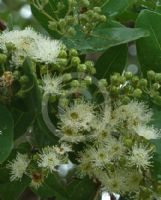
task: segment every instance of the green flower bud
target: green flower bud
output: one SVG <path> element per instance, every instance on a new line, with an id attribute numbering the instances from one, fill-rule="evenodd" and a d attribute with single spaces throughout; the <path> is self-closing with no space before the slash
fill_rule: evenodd
<path id="1" fill-rule="evenodd" d="M 48 28 L 49 26 L 49 29 L 53 30 L 57 30 L 58 26 L 58 23 L 54 21 L 49 21 Z"/>
<path id="2" fill-rule="evenodd" d="M 154 90 L 158 90 L 160 88 L 160 84 L 158 83 L 154 83 L 152 86 L 153 91 Z"/>
<path id="3" fill-rule="evenodd" d="M 94 67 L 94 63 L 91 61 L 86 61 L 85 63 L 87 67 L 87 69 L 91 69 L 89 68 Z"/>
<path id="4" fill-rule="evenodd" d="M 120 76 L 119 78 L 119 82 L 122 84 L 125 83 L 126 80 L 124 76 Z"/>
<path id="5" fill-rule="evenodd" d="M 115 74 L 116 75 L 112 75 L 110 78 L 111 82 L 111 84 L 116 85 L 120 84 L 119 83 L 119 76 Z"/>
<path id="6" fill-rule="evenodd" d="M 70 81 L 72 79 L 72 75 L 69 73 L 67 73 L 63 75 L 63 81 Z"/>
<path id="7" fill-rule="evenodd" d="M 99 7 L 95 7 L 93 8 L 94 12 L 100 13 L 101 12 L 101 8 Z"/>
<path id="8" fill-rule="evenodd" d="M 158 105 L 161 106 L 161 96 L 157 95 L 156 95 L 154 96 L 153 97 L 153 102 Z"/>
<path id="9" fill-rule="evenodd" d="M 65 50 L 61 50 L 59 54 L 59 57 L 62 58 L 67 58 L 67 52 Z"/>
<path id="10" fill-rule="evenodd" d="M 67 107 L 69 103 L 69 100 L 66 98 L 60 98 L 59 103 L 60 106 L 63 107 Z"/>
<path id="11" fill-rule="evenodd" d="M 122 99 L 123 104 L 128 104 L 130 102 L 130 98 L 128 96 L 124 96 Z"/>
<path id="12" fill-rule="evenodd" d="M 82 25 L 85 25 L 89 20 L 88 16 L 85 14 L 81 14 L 79 18 L 80 21 Z"/>
<path id="13" fill-rule="evenodd" d="M 69 27 L 66 33 L 68 35 L 66 36 L 73 37 L 76 33 L 76 32 L 74 28 L 70 27 Z"/>
<path id="14" fill-rule="evenodd" d="M 84 64 L 79 64 L 77 68 L 79 70 L 77 71 L 84 72 L 87 70 L 87 66 Z"/>
<path id="15" fill-rule="evenodd" d="M 68 64 L 68 60 L 64 58 L 65 59 L 59 59 L 58 64 L 59 62 L 59 66 L 60 64 L 62 68 L 63 67 L 67 65 Z"/>
<path id="16" fill-rule="evenodd" d="M 107 85 L 107 80 L 106 79 L 103 79 L 99 80 L 98 84 L 100 88 L 102 88 L 107 87 L 108 83 Z"/>
<path id="17" fill-rule="evenodd" d="M 0 52 L 0 64 L 6 63 L 4 62 L 7 60 L 7 56 L 5 54 L 1 54 Z"/>
<path id="18" fill-rule="evenodd" d="M 118 95 L 119 94 L 119 90 L 116 86 L 112 86 L 111 89 L 111 94 L 114 95 Z"/>
<path id="19" fill-rule="evenodd" d="M 63 31 L 64 27 L 66 27 L 66 23 L 65 19 L 59 19 L 58 24 Z"/>
<path id="20" fill-rule="evenodd" d="M 157 73 L 155 77 L 155 79 L 157 82 L 161 82 L 161 73 Z"/>
<path id="21" fill-rule="evenodd" d="M 142 93 L 143 92 L 139 89 L 135 89 L 133 93 L 133 96 L 137 98 L 140 97 L 141 97 Z"/>
<path id="22" fill-rule="evenodd" d="M 89 85 L 92 83 L 92 78 L 93 77 L 87 76 L 84 78 L 84 80 L 88 86 Z"/>
<path id="23" fill-rule="evenodd" d="M 100 15 L 97 13 L 93 13 L 92 18 L 94 20 L 96 20 L 100 19 Z"/>
<path id="24" fill-rule="evenodd" d="M 131 148 L 133 146 L 133 142 L 132 139 L 127 138 L 125 139 L 124 140 L 124 145 L 129 148 Z"/>
<path id="25" fill-rule="evenodd" d="M 146 79 L 140 79 L 138 83 L 138 86 L 142 88 L 147 86 L 148 82 Z"/>
<path id="26" fill-rule="evenodd" d="M 92 75 L 96 73 L 96 69 L 94 67 L 90 67 L 92 68 L 88 69 L 89 71 Z"/>
<path id="27" fill-rule="evenodd" d="M 151 70 L 147 72 L 147 76 L 149 80 L 154 80 L 155 78 L 156 73 L 153 71 Z"/>
<path id="28" fill-rule="evenodd" d="M 71 60 L 72 67 L 73 66 L 78 66 L 80 63 L 81 62 L 79 57 L 73 57 Z"/>
<path id="29" fill-rule="evenodd" d="M 87 7 L 91 4 L 90 3 L 88 0 L 81 0 L 81 2 L 79 2 L 83 5 L 81 6 Z"/>
<path id="30" fill-rule="evenodd" d="M 74 80 L 70 83 L 71 87 L 79 87 L 80 84 L 78 80 Z"/>
<path id="31" fill-rule="evenodd" d="M 19 80 L 20 84 L 24 85 L 29 82 L 29 80 L 28 76 L 24 75 L 22 76 L 21 76 Z"/>
<path id="32" fill-rule="evenodd" d="M 75 21 L 75 17 L 71 16 L 66 16 L 65 21 L 66 19 L 66 23 L 69 25 L 71 25 L 75 24 L 76 20 Z"/>
<path id="33" fill-rule="evenodd" d="M 74 57 L 77 57 L 78 55 L 78 51 L 75 49 L 70 49 L 69 54 Z"/>
<path id="34" fill-rule="evenodd" d="M 101 15 L 100 14 L 99 19 L 101 22 L 106 22 L 107 21 L 107 17 L 105 15 Z"/>
<path id="35" fill-rule="evenodd" d="M 133 76 L 132 81 L 132 82 L 135 87 L 138 83 L 139 79 L 137 76 Z"/>
<path id="36" fill-rule="evenodd" d="M 126 80 L 131 80 L 133 76 L 132 72 L 125 72 L 124 77 L 125 75 Z"/>

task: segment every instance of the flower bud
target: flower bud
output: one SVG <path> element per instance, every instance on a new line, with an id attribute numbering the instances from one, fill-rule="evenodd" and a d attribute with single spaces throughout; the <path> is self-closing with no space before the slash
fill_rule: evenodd
<path id="1" fill-rule="evenodd" d="M 148 82 L 146 79 L 140 79 L 138 83 L 138 86 L 142 88 L 147 86 Z"/>
<path id="2" fill-rule="evenodd" d="M 78 53 L 76 49 L 70 49 L 69 54 L 74 57 L 77 57 L 78 55 Z"/>
<path id="3" fill-rule="evenodd" d="M 119 90 L 116 86 L 112 86 L 111 89 L 111 94 L 114 95 L 118 95 L 119 94 Z"/>
<path id="4" fill-rule="evenodd" d="M 67 58 L 67 52 L 65 50 L 61 50 L 59 54 L 59 57 L 62 58 Z"/>
<path id="5" fill-rule="evenodd" d="M 157 73 L 155 77 L 155 79 L 157 82 L 161 82 L 161 73 Z"/>
<path id="6" fill-rule="evenodd" d="M 124 96 L 122 99 L 123 104 L 126 104 L 130 102 L 130 98 L 128 96 Z"/>
<path id="7" fill-rule="evenodd" d="M 49 21 L 48 28 L 49 26 L 49 29 L 53 30 L 57 30 L 58 26 L 58 23 L 54 21 Z"/>
<path id="8" fill-rule="evenodd" d="M 71 60 L 72 67 L 73 66 L 78 66 L 80 63 L 81 62 L 79 57 L 73 57 Z"/>
<path id="9" fill-rule="evenodd" d="M 87 76 L 84 78 L 84 80 L 88 86 L 89 85 L 92 83 L 92 78 L 93 77 Z"/>
<path id="10" fill-rule="evenodd" d="M 20 76 L 20 72 L 16 70 L 16 71 L 13 72 L 13 79 L 15 80 L 19 80 Z"/>
<path id="11" fill-rule="evenodd" d="M 77 71 L 84 72 L 87 70 L 87 66 L 84 64 L 79 64 L 77 68 L 79 70 Z"/>
<path id="12" fill-rule="evenodd" d="M 61 66 L 63 67 L 67 65 L 68 61 L 68 60 L 64 58 L 65 59 L 59 59 L 59 61 L 58 61 Z"/>
<path id="13" fill-rule="evenodd" d="M 66 36 L 73 37 L 76 33 L 76 32 L 74 28 L 70 27 L 69 27 L 66 33 L 68 35 Z"/>
<path id="14" fill-rule="evenodd" d="M 66 98 L 60 98 L 59 103 L 60 106 L 63 107 L 67 107 L 69 103 L 69 100 Z"/>
<path id="15" fill-rule="evenodd" d="M 106 22 L 107 18 L 105 15 L 101 15 L 100 14 L 99 19 L 101 22 Z"/>
<path id="16" fill-rule="evenodd" d="M 158 83 L 154 83 L 152 86 L 153 91 L 154 90 L 158 90 L 160 88 L 160 84 Z"/>
<path id="17" fill-rule="evenodd" d="M 13 51 L 16 47 L 15 46 L 12 42 L 9 42 L 5 44 L 7 49 L 9 52 Z"/>
<path id="18" fill-rule="evenodd" d="M 70 81 L 72 79 L 72 75 L 69 73 L 67 73 L 63 75 L 63 81 Z"/>
<path id="19" fill-rule="evenodd" d="M 80 84 L 78 80 L 74 80 L 70 83 L 71 87 L 79 87 Z"/>
<path id="20" fill-rule="evenodd" d="M 142 93 L 143 92 L 139 89 L 135 89 L 133 93 L 133 96 L 137 98 L 140 97 L 141 97 Z"/>
<path id="21" fill-rule="evenodd" d="M 81 6 L 88 7 L 90 4 L 89 0 L 81 0 L 81 2 L 79 2 L 83 5 Z"/>
<path id="22" fill-rule="evenodd" d="M 136 76 L 133 76 L 132 81 L 133 85 L 136 86 L 139 80 L 140 79 Z"/>
<path id="23" fill-rule="evenodd" d="M 103 79 L 99 80 L 98 84 L 100 88 L 102 88 L 107 87 L 108 83 L 107 85 L 107 80 L 106 79 Z"/>
<path id="24" fill-rule="evenodd" d="M 101 12 L 101 8 L 99 7 L 95 7 L 93 8 L 94 12 L 100 13 Z"/>
<path id="25" fill-rule="evenodd" d="M 156 73 L 153 71 L 151 70 L 147 72 L 147 76 L 149 80 L 154 80 L 155 78 Z"/>
<path id="26" fill-rule="evenodd" d="M 124 77 L 125 75 L 126 80 L 131 80 L 133 76 L 132 72 L 125 72 Z"/>

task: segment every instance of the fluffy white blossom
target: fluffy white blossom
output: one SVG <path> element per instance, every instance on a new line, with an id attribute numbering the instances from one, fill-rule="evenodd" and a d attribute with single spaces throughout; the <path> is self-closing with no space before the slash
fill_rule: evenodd
<path id="1" fill-rule="evenodd" d="M 89 130 L 90 126 L 90 124 L 95 117 L 94 112 L 94 108 L 93 104 L 86 102 L 82 100 L 82 101 L 79 102 L 75 101 L 74 104 L 66 108 L 66 109 L 63 114 L 60 114 L 59 116 L 62 124 L 66 125 L 66 127 L 70 127 L 74 129 L 72 130 Z"/>
<path id="2" fill-rule="evenodd" d="M 126 105 L 121 105 L 116 107 L 115 111 L 113 113 L 113 119 L 119 128 L 119 125 L 126 129 L 131 130 L 138 126 L 138 125 L 143 124 L 147 124 L 151 119 L 153 114 L 145 103 L 142 102 L 132 101 Z"/>
<path id="3" fill-rule="evenodd" d="M 38 62 L 47 63 L 45 64 L 51 63 L 55 63 L 57 62 L 57 58 L 60 52 L 62 45 L 58 40 L 52 40 L 49 38 L 35 32 L 32 28 L 28 27 L 23 30 L 16 30 L 3 32 L 0 36 L 0 49 L 1 49 L 5 52 L 7 52 L 7 49 L 6 44 L 10 44 L 14 45 L 14 52 L 12 57 L 12 61 L 17 65 L 23 64 L 22 63 L 27 56 L 33 59 Z"/>
<path id="4" fill-rule="evenodd" d="M 152 127 L 148 126 L 140 125 L 142 126 L 139 126 L 135 128 L 135 132 L 140 136 L 141 136 L 148 140 L 160 138 L 161 136 L 160 131 L 151 126 Z"/>
<path id="5" fill-rule="evenodd" d="M 61 164 L 62 164 L 64 158 L 64 162 L 66 157 L 64 156 L 63 158 L 60 153 L 59 151 L 58 153 L 57 147 L 51 146 L 53 147 L 45 147 L 39 155 L 38 164 L 39 167 L 47 169 L 51 172 L 56 171 L 57 171 L 57 167 Z"/>
<path id="6" fill-rule="evenodd" d="M 42 77 L 43 84 L 42 88 L 44 92 L 44 94 L 59 95 L 61 94 L 62 82 L 62 77 L 60 76 L 53 76 L 53 77 L 49 74 L 45 74 L 47 75 L 44 75 L 43 79 Z"/>
<path id="7" fill-rule="evenodd" d="M 141 145 L 143 144 L 137 145 L 135 144 L 132 149 L 132 151 L 129 156 L 128 158 L 129 162 L 129 163 L 130 166 L 134 166 L 138 168 L 140 172 L 143 168 L 143 170 L 147 170 L 152 164 L 151 160 L 153 156 L 152 155 L 152 149 L 146 146 Z"/>
<path id="8" fill-rule="evenodd" d="M 12 181 L 17 180 L 22 178 L 22 177 L 26 172 L 26 170 L 30 162 L 29 158 L 28 158 L 27 154 L 24 154 L 18 153 L 15 159 L 7 164 L 7 168 L 10 169 L 10 175 L 11 173 L 10 180 Z"/>

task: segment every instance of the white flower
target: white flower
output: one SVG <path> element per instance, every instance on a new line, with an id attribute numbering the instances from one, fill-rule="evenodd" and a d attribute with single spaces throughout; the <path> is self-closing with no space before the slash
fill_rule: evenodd
<path id="1" fill-rule="evenodd" d="M 113 120 L 117 121 L 115 123 L 119 125 L 119 124 L 125 128 L 130 130 L 135 128 L 136 127 L 141 124 L 146 124 L 151 121 L 152 113 L 146 105 L 147 104 L 136 102 L 138 101 L 131 101 L 129 104 L 125 105 L 121 105 L 117 107 L 116 108 L 113 113 Z"/>
<path id="2" fill-rule="evenodd" d="M 58 136 L 60 137 L 60 141 L 62 141 L 72 143 L 77 143 L 85 141 L 86 138 L 85 137 L 82 132 L 78 132 L 80 131 L 74 127 L 66 125 L 65 125 L 62 123 L 60 123 L 59 128 L 57 131 Z"/>
<path id="3" fill-rule="evenodd" d="M 60 76 L 55 76 L 51 77 L 49 74 L 45 74 L 47 75 L 44 75 L 43 79 L 42 77 L 43 84 L 42 88 L 44 92 L 44 94 L 59 95 L 61 94 L 62 82 L 62 77 Z"/>
<path id="4" fill-rule="evenodd" d="M 160 131 L 151 126 L 151 127 L 146 126 L 142 125 L 137 127 L 136 126 L 135 131 L 138 135 L 143 137 L 148 140 L 155 139 L 157 139 L 161 137 Z"/>
<path id="5" fill-rule="evenodd" d="M 87 102 L 81 101 L 79 102 L 75 101 L 73 105 L 71 107 L 67 107 L 63 114 L 59 115 L 62 124 L 64 124 L 67 128 L 68 126 L 76 130 L 89 130 L 90 128 L 90 124 L 95 117 L 94 112 L 94 108 L 93 104 Z"/>
<path id="6" fill-rule="evenodd" d="M 38 62 L 47 63 L 45 64 L 51 63 L 55 63 L 57 62 L 57 58 L 59 54 L 62 47 L 62 44 L 57 40 L 52 40 L 36 32 L 31 28 L 28 27 L 23 30 L 15 30 L 8 32 L 3 32 L 0 36 L 0 49 L 1 49 L 6 53 L 7 51 L 6 44 L 10 43 L 14 45 L 15 49 L 12 57 L 12 61 L 17 65 L 21 65 L 27 56 L 33 59 Z"/>
<path id="7" fill-rule="evenodd" d="M 43 152 L 39 154 L 38 166 L 44 168 L 48 169 L 50 172 L 57 171 L 57 167 L 61 164 L 61 159 L 58 155 L 54 147 L 46 147 L 41 151 Z"/>
<path id="8" fill-rule="evenodd" d="M 10 175 L 11 173 L 10 180 L 12 181 L 17 180 L 22 178 L 23 174 L 25 174 L 28 166 L 30 162 L 29 158 L 28 158 L 27 154 L 24 154 L 18 153 L 16 157 L 13 161 L 8 163 L 7 168 L 10 169 Z"/>
<path id="9" fill-rule="evenodd" d="M 126 177 L 125 178 L 125 173 L 122 174 L 122 173 L 123 172 L 118 170 L 118 172 L 114 172 L 109 174 L 108 176 L 107 173 L 104 173 L 100 174 L 99 178 L 102 183 L 103 186 L 106 192 L 107 191 L 110 193 L 116 193 L 121 194 L 119 193 L 124 193 L 124 184 Z"/>
<path id="10" fill-rule="evenodd" d="M 129 162 L 129 165 L 132 166 L 136 166 L 139 170 L 140 172 L 143 168 L 143 170 L 147 170 L 151 165 L 152 164 L 151 160 L 153 156 L 152 155 L 152 149 L 146 146 L 141 145 L 137 145 L 135 144 L 132 149 L 132 151 L 129 156 L 128 158 Z"/>
<path id="11" fill-rule="evenodd" d="M 66 153 L 73 151 L 72 150 L 71 146 L 69 144 L 65 143 L 61 143 L 61 146 L 60 147 L 56 146 L 55 145 L 55 150 L 58 154 L 63 155 Z"/>

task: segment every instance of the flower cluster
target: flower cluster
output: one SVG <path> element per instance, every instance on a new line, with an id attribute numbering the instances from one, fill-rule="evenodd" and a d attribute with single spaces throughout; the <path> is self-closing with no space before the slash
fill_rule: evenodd
<path id="1" fill-rule="evenodd" d="M 46 63 L 46 64 L 51 63 L 55 63 L 57 62 L 57 58 L 61 49 L 62 46 L 59 40 L 52 40 L 34 31 L 32 28 L 28 27 L 21 31 L 18 30 L 8 31 L 3 32 L 0 36 L 0 49 L 5 53 L 10 50 L 12 49 L 12 62 L 17 65 L 21 65 L 27 56 L 31 58 L 37 62 Z"/>
<path id="2" fill-rule="evenodd" d="M 17 153 L 16 158 L 11 161 L 7 164 L 7 167 L 10 171 L 10 181 L 21 180 L 23 177 L 23 175 L 30 177 L 31 181 L 31 186 L 35 188 L 38 188 L 43 182 L 45 177 L 47 177 L 49 173 L 53 172 L 57 172 L 59 168 L 59 166 L 68 162 L 68 158 L 67 153 L 71 151 L 71 147 L 68 145 L 64 143 L 63 143 L 59 146 L 51 146 L 45 147 L 42 151 L 37 153 L 31 157 L 30 157 L 26 154 Z"/>

